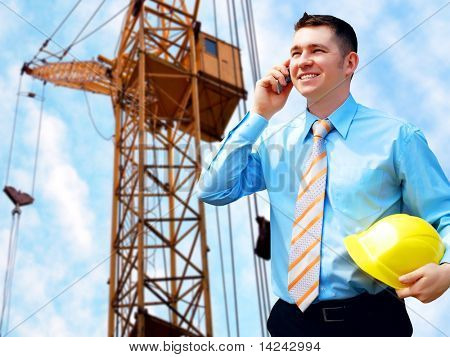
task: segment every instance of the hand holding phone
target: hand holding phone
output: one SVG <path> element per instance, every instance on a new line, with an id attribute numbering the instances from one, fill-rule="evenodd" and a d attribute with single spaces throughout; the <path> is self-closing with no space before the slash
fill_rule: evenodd
<path id="1" fill-rule="evenodd" d="M 283 86 L 279 83 L 281 82 L 277 81 L 277 94 L 280 94 L 282 92 L 283 88 Z M 285 80 L 287 84 L 291 82 L 291 80 L 289 68 L 288 69 L 289 75 L 287 76 L 285 76 Z"/>
<path id="2" fill-rule="evenodd" d="M 293 87 L 292 81 L 289 72 L 290 58 L 279 65 L 275 65 L 264 77 L 257 81 L 255 88 L 254 99 L 251 111 L 259 114 L 268 120 L 277 112 L 283 108 Z"/>

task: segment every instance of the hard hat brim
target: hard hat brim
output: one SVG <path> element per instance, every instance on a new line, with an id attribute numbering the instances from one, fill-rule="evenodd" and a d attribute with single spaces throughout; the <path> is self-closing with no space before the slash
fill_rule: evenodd
<path id="1" fill-rule="evenodd" d="M 358 242 L 359 234 L 355 234 L 349 236 L 344 239 L 344 243 L 347 250 L 350 256 L 360 269 L 372 277 L 393 288 L 398 289 L 407 287 L 408 286 L 403 284 L 398 280 L 398 276 L 383 265 L 377 263 L 375 260 L 371 259 L 371 256 L 369 252 L 365 251 L 364 247 Z"/>

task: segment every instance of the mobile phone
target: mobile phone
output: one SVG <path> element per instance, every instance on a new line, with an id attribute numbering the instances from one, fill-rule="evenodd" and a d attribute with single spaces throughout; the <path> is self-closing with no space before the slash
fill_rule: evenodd
<path id="1" fill-rule="evenodd" d="M 278 81 L 277 84 L 277 94 L 280 94 L 282 92 L 283 88 L 283 87 Z M 289 71 L 289 67 L 288 70 L 289 75 L 287 76 L 285 76 L 286 83 L 290 83 L 291 81 L 290 73 Z"/>

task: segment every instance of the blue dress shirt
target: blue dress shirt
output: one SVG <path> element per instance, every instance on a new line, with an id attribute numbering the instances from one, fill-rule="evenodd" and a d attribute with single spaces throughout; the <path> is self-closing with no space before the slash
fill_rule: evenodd
<path id="1" fill-rule="evenodd" d="M 336 128 L 325 138 L 328 161 L 328 168 L 321 249 L 320 287 L 318 300 L 342 299 L 352 297 L 366 291 L 373 294 L 383 290 L 386 286 L 360 270 L 347 253 L 343 240 L 346 236 L 364 230 L 383 217 L 402 212 L 423 218 L 435 227 L 445 242 L 446 250 L 441 262 L 450 262 L 450 186 L 448 180 L 420 130 L 407 121 L 357 103 L 350 94 L 346 101 L 328 117 Z M 272 285 L 274 294 L 290 303 L 295 303 L 288 293 L 288 261 L 296 198 L 302 173 L 312 148 L 311 126 L 317 117 L 308 111 L 286 124 L 270 125 L 264 117 L 250 112 L 227 134 L 217 152 L 203 172 L 197 186 L 197 197 L 204 202 L 215 205 L 225 205 L 252 193 L 267 189 L 270 201 Z"/>

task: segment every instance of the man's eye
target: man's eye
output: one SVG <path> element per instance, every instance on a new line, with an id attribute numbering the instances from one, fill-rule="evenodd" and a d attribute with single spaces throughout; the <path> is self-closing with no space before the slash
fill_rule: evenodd
<path id="1" fill-rule="evenodd" d="M 319 51 L 321 52 L 325 52 L 321 49 L 315 49 L 313 52 L 315 53 Z"/>
<path id="2" fill-rule="evenodd" d="M 292 58 L 293 57 L 297 55 L 300 55 L 302 53 L 298 52 L 293 52 L 292 54 Z"/>

